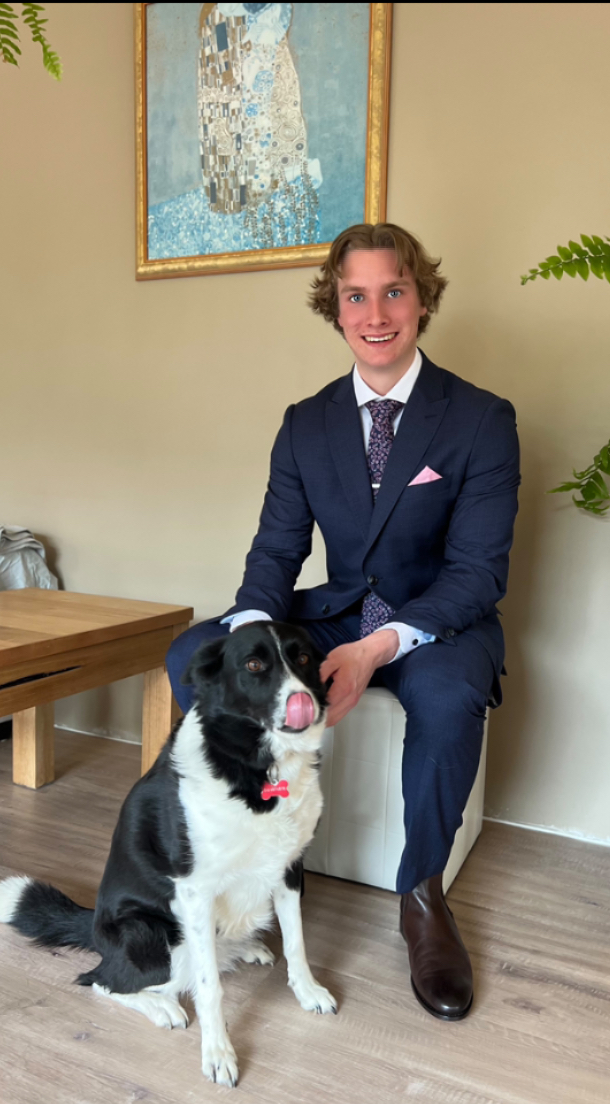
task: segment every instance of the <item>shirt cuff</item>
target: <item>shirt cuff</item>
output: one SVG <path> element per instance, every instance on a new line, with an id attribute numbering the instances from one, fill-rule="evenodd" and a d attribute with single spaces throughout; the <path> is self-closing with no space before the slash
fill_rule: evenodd
<path id="1" fill-rule="evenodd" d="M 230 633 L 243 624 L 255 621 L 269 621 L 273 619 L 268 613 L 254 609 L 250 609 L 225 617 L 220 623 L 230 625 Z"/>
<path id="2" fill-rule="evenodd" d="M 393 662 L 414 650 L 421 645 L 436 641 L 436 636 L 423 631 L 401 622 L 388 622 L 375 631 L 377 632 L 386 629 L 394 629 L 397 633 L 399 637 L 399 646 L 393 659 L 388 662 Z"/>

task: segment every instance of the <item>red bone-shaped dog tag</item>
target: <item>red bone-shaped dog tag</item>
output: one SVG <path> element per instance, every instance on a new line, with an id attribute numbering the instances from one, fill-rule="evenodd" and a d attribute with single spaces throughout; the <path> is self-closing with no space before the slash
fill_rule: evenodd
<path id="1" fill-rule="evenodd" d="M 276 796 L 287 798 L 289 797 L 288 782 L 285 780 L 281 780 L 276 783 L 265 782 L 261 794 L 262 800 L 267 801 Z"/>

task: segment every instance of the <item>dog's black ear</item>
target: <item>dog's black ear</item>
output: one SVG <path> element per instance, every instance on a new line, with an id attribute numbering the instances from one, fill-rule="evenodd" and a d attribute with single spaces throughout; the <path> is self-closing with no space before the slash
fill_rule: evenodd
<path id="1" fill-rule="evenodd" d="M 222 668 L 226 641 L 227 637 L 222 637 L 204 644 L 195 652 L 188 666 L 181 679 L 181 683 L 185 685 L 191 685 L 196 688 L 208 682 L 218 674 Z"/>

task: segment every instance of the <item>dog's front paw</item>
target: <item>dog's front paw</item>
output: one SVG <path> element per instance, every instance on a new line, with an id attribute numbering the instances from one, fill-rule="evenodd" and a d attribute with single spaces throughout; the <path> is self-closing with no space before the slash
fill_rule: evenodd
<path id="1" fill-rule="evenodd" d="M 238 1079 L 238 1068 L 236 1054 L 228 1038 L 224 1041 L 213 1043 L 202 1043 L 202 1072 L 210 1081 L 230 1087 L 236 1087 Z"/>
<path id="2" fill-rule="evenodd" d="M 331 1013 L 337 1014 L 338 1007 L 335 999 L 327 989 L 320 985 L 312 978 L 311 981 L 305 979 L 289 982 L 301 1007 L 307 1011 L 313 1011 L 319 1014 Z"/>

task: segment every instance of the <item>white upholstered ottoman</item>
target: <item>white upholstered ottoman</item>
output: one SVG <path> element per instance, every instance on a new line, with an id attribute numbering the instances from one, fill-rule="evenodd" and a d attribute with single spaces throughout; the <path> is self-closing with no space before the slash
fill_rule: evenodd
<path id="1" fill-rule="evenodd" d="M 356 707 L 345 719 L 325 732 L 321 773 L 324 809 L 315 837 L 304 858 L 304 869 L 393 890 L 404 843 L 401 769 L 405 716 L 397 699 L 384 688 L 368 688 Z M 448 889 L 481 831 L 484 795 L 487 730 L 486 722 L 480 766 L 464 815 L 464 823 L 457 833 L 443 879 L 444 889 Z"/>

